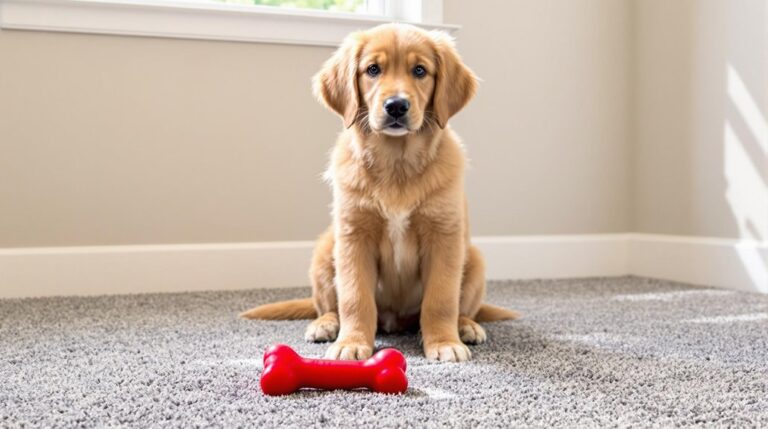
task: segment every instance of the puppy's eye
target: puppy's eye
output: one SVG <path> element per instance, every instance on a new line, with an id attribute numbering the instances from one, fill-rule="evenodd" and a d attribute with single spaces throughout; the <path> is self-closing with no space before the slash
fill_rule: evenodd
<path id="1" fill-rule="evenodd" d="M 418 65 L 414 67 L 412 71 L 413 75 L 417 78 L 422 78 L 426 76 L 427 72 L 424 66 L 420 65 Z"/>
<path id="2" fill-rule="evenodd" d="M 381 72 L 379 65 L 375 64 L 370 64 L 367 69 L 367 73 L 369 76 L 374 77 L 378 76 Z"/>

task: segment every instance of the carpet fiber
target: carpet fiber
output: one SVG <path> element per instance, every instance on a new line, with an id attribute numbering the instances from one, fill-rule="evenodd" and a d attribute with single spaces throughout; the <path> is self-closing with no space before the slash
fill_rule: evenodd
<path id="1" fill-rule="evenodd" d="M 406 427 L 616 426 L 664 426 L 698 424 L 710 426 L 768 426 L 768 296 L 691 287 L 685 285 L 631 277 L 576 280 L 495 282 L 489 285 L 488 301 L 523 311 L 523 320 L 486 325 L 489 342 L 472 348 L 473 361 L 462 364 L 438 364 L 425 361 L 416 336 L 379 336 L 376 347 L 395 346 L 408 357 L 409 392 L 398 397 L 362 392 L 330 392 L 308 391 L 285 397 L 264 397 L 258 385 L 263 350 L 272 343 L 284 341 L 306 356 L 321 356 L 326 346 L 302 341 L 305 322 L 260 322 L 239 320 L 235 314 L 252 305 L 308 295 L 308 289 L 256 290 L 251 291 L 14 300 L 0 301 L 0 427 L 208 426 L 229 427 L 321 426 Z"/>

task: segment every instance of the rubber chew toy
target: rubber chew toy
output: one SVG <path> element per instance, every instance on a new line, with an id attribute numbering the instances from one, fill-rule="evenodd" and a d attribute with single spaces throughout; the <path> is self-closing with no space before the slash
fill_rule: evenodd
<path id="1" fill-rule="evenodd" d="M 328 390 L 365 388 L 382 393 L 404 393 L 409 383 L 405 374 L 406 361 L 403 355 L 395 349 L 383 349 L 365 361 L 350 361 L 311 359 L 301 357 L 287 345 L 279 344 L 269 348 L 264 355 L 264 368 L 260 382 L 262 390 L 266 395 L 283 395 L 292 393 L 301 388 L 314 388 Z"/>

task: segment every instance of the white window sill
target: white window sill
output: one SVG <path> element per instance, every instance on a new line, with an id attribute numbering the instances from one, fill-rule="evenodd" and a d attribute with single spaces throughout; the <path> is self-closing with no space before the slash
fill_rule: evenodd
<path id="1" fill-rule="evenodd" d="M 0 29 L 11 29 L 125 35 L 192 39 L 294 44 L 324 46 L 336 46 L 350 32 L 392 21 L 386 17 L 319 11 L 202 3 L 143 0 L 0 0 Z M 424 28 L 444 30 L 450 32 L 457 30 L 459 26 L 436 23 L 414 23 Z"/>

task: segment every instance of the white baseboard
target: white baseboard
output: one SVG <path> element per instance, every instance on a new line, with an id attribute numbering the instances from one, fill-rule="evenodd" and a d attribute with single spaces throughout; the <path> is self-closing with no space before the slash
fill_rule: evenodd
<path id="1" fill-rule="evenodd" d="M 313 243 L 301 241 L 263 243 L 118 246 L 0 249 L 0 298 L 39 296 L 117 294 L 129 293 L 170 292 L 304 286 L 308 284 L 308 269 Z"/>
<path id="2" fill-rule="evenodd" d="M 626 275 L 626 254 L 627 250 L 625 234 L 602 234 L 600 235 L 562 235 L 479 237 L 473 238 L 472 242 L 480 248 L 486 259 L 486 277 L 491 280 L 548 278 L 564 278 Z"/>
<path id="3" fill-rule="evenodd" d="M 643 234 L 628 234 L 627 272 L 634 275 L 672 280 L 688 283 L 706 285 L 738 290 L 768 293 L 768 243 L 749 240 L 744 240 L 697 237 Z"/>
<path id="4" fill-rule="evenodd" d="M 307 274 L 313 243 L 309 241 L 256 243 L 26 248 L 0 249 L 0 298 L 43 296 L 170 292 L 304 286 L 309 284 Z M 768 292 L 768 245 L 734 240 L 637 234 L 477 237 L 472 240 L 483 252 L 487 261 L 487 278 L 493 280 L 510 279 L 555 278 L 636 275 L 744 290 Z"/>

